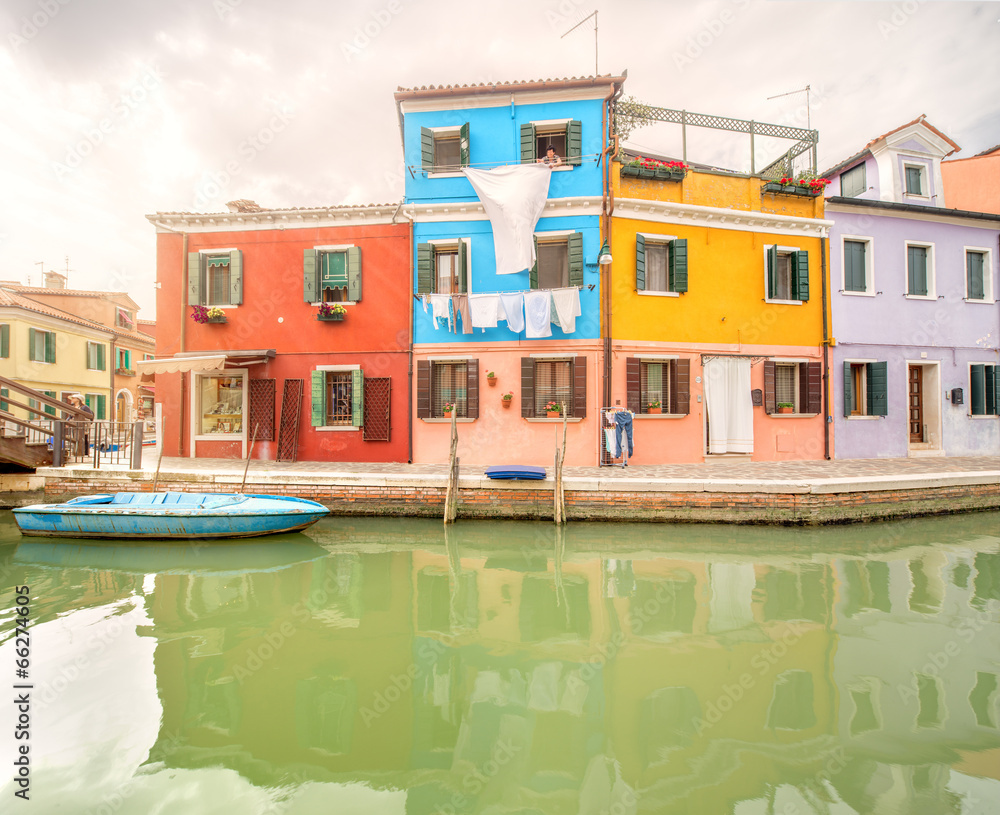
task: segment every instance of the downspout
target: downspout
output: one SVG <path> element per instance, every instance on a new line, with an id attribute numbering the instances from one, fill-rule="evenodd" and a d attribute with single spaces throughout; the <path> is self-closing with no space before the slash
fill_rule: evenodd
<path id="1" fill-rule="evenodd" d="M 409 316 L 408 316 L 409 328 L 408 332 L 407 411 L 408 431 L 407 435 L 408 443 L 408 463 L 413 463 L 413 340 L 414 308 L 411 296 L 408 303 Z M 409 220 L 409 262 L 411 270 L 411 285 L 412 287 L 413 239 L 413 218 L 403 210 L 402 214 Z M 401 201 L 392 219 L 395 224 L 396 220 L 402 209 L 405 198 Z"/>
<path id="2" fill-rule="evenodd" d="M 607 241 L 610 250 L 612 216 L 614 209 L 614 197 L 611 168 L 612 162 L 618 151 L 618 135 L 613 133 L 613 116 L 609 116 L 609 111 L 614 100 L 620 96 L 623 90 L 621 86 L 612 85 L 605 98 L 602 109 L 602 134 L 605 134 L 605 146 L 601 154 L 605 164 L 603 169 L 605 180 L 602 207 L 602 213 L 604 221 L 603 241 Z M 610 406 L 612 395 L 612 343 L 611 320 L 611 269 L 609 264 L 608 269 L 600 269 L 602 292 L 602 302 L 604 334 L 603 341 L 603 406 Z"/>
<path id="3" fill-rule="evenodd" d="M 180 312 L 181 316 L 178 336 L 179 352 L 184 352 L 186 348 L 186 303 L 188 288 L 188 266 L 187 262 L 188 248 L 188 233 L 174 229 L 158 221 L 151 221 L 155 226 L 162 229 L 182 236 L 181 271 L 181 283 Z M 186 413 L 187 377 L 185 373 L 180 373 L 180 411 L 178 431 L 178 450 L 182 457 L 184 454 L 184 433 Z M 192 457 L 194 452 L 192 440 Z"/>
<path id="4" fill-rule="evenodd" d="M 830 451 L 830 407 L 829 388 L 830 384 L 829 369 L 829 332 L 827 294 L 827 273 L 826 254 L 828 237 L 823 236 L 821 240 L 821 279 L 822 301 L 822 337 L 823 359 L 823 415 L 824 437 L 824 457 L 827 461 L 831 458 Z"/>

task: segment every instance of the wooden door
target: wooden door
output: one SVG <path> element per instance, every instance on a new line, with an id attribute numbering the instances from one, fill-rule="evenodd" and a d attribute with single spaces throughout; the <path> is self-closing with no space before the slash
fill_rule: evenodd
<path id="1" fill-rule="evenodd" d="M 908 366 L 908 394 L 909 438 L 910 443 L 920 443 L 924 441 L 924 435 L 923 430 L 924 426 L 923 417 L 922 392 L 922 366 Z"/>

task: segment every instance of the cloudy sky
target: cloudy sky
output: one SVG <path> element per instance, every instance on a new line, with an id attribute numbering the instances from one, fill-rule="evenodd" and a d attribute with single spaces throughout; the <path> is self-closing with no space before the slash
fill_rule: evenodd
<path id="1" fill-rule="evenodd" d="M 158 211 L 223 211 L 227 200 L 250 197 L 265 207 L 384 203 L 402 198 L 402 158 L 393 92 L 399 87 L 590 75 L 595 68 L 593 19 L 562 35 L 597 10 L 599 73 L 628 73 L 625 94 L 658 106 L 805 127 L 806 93 L 767 98 L 809 87 L 810 124 L 820 131 L 819 162 L 821 170 L 859 150 L 869 139 L 921 115 L 960 144 L 965 158 L 1000 142 L 1000 3 L 904 0 L 833 2 L 773 0 L 503 0 L 352 0 L 3 0 L 0 10 L 0 279 L 38 283 L 42 269 L 68 269 L 71 287 L 125 290 L 142 306 L 141 318 L 155 317 L 155 233 L 145 216 Z M 701 130 L 689 134 L 689 158 L 746 170 L 749 144 Z M 677 134 L 655 128 L 636 131 L 630 145 L 651 152 L 676 152 Z"/>

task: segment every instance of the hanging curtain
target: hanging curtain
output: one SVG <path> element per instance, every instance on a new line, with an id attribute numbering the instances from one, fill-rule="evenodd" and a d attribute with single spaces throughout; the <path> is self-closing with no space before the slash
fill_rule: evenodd
<path id="1" fill-rule="evenodd" d="M 714 357 L 704 364 L 704 387 L 709 429 L 709 441 L 708 450 L 709 454 L 728 453 L 749 453 L 753 451 L 753 411 L 750 381 L 750 360 L 731 357 Z"/>

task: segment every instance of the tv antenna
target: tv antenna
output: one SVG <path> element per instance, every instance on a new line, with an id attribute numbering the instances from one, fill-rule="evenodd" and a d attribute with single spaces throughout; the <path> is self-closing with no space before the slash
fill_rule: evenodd
<path id="1" fill-rule="evenodd" d="M 810 101 L 810 92 L 811 86 L 806 84 L 805 88 L 769 97 L 766 99 L 770 100 L 804 92 L 806 95 L 807 117 L 807 129 L 811 130 Z"/>
<path id="2" fill-rule="evenodd" d="M 599 75 L 598 66 L 598 30 L 597 9 L 589 15 L 581 20 L 575 25 L 561 36 L 560 39 L 562 39 L 592 17 L 594 18 L 595 50 L 595 77 Z"/>

